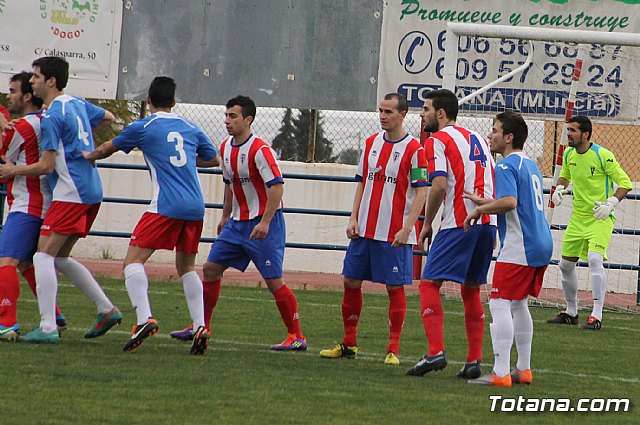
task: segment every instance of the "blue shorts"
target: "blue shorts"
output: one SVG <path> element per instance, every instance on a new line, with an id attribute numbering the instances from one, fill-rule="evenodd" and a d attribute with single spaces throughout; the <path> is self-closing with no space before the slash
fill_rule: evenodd
<path id="1" fill-rule="evenodd" d="M 379 241 L 363 237 L 351 240 L 344 260 L 342 274 L 347 278 L 370 281 L 390 285 L 412 285 L 412 245 L 393 247 L 391 242 Z"/>
<path id="2" fill-rule="evenodd" d="M 493 253 L 497 227 L 488 224 L 472 226 L 467 233 L 461 228 L 445 229 L 438 232 L 433 240 L 422 275 L 422 279 L 431 280 L 445 280 L 459 283 L 472 282 L 483 284 L 487 284 L 487 276 Z"/>
<path id="3" fill-rule="evenodd" d="M 0 257 L 7 257 L 23 261 L 31 261 L 37 248 L 39 238 L 40 230 L 43 220 L 32 215 L 21 212 L 12 212 L 7 217 L 6 221 L 0 234 Z"/>
<path id="4" fill-rule="evenodd" d="M 262 216 L 249 220 L 238 221 L 230 219 L 212 246 L 208 258 L 209 262 L 232 267 L 244 272 L 251 260 L 265 279 L 272 279 L 281 278 L 284 254 L 286 232 L 285 223 L 282 211 L 278 210 L 271 221 L 268 234 L 264 240 L 250 240 L 249 238 L 254 228 L 260 221 Z"/>

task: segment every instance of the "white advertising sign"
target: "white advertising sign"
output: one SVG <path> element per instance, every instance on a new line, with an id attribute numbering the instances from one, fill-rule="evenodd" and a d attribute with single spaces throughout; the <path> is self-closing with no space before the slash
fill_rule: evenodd
<path id="1" fill-rule="evenodd" d="M 120 40 L 122 20 L 122 1 L 118 0 L 0 0 L 0 73 L 6 77 L 6 87 L 10 75 L 23 71 L 32 71 L 31 64 L 34 59 L 43 56 L 62 56 L 70 63 L 70 77 L 66 91 L 70 94 L 83 97 L 104 98 L 112 99 L 116 97 Z M 5 87 L 0 85 L 0 91 L 6 91 Z"/>
<path id="2" fill-rule="evenodd" d="M 378 84 L 378 98 L 389 92 L 399 92 L 406 95 L 411 107 L 421 108 L 426 93 L 442 85 L 446 28 L 448 22 L 534 27 L 538 28 L 636 33 L 640 31 L 640 0 L 388 0 L 384 8 Z M 567 95 L 571 83 L 577 50 L 575 46 L 541 42 L 535 43 L 533 64 L 522 73 L 490 90 L 483 96 L 462 107 L 463 110 L 492 113 L 499 110 L 514 109 L 527 114 L 541 116 L 564 115 Z M 622 120 L 635 121 L 638 117 L 639 58 L 635 57 L 639 49 L 619 46 L 606 46 L 607 54 L 600 45 L 588 45 L 574 112 L 605 120 Z M 456 91 L 459 98 L 501 77 L 525 62 L 528 53 L 526 41 L 505 39 L 491 40 L 462 36 L 459 40 Z"/>

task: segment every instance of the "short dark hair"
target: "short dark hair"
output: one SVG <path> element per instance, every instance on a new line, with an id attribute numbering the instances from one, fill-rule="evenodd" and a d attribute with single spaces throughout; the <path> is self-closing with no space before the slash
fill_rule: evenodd
<path id="1" fill-rule="evenodd" d="M 432 105 L 435 110 L 442 109 L 444 110 L 447 117 L 451 120 L 456 120 L 458 112 L 458 100 L 455 94 L 449 90 L 445 89 L 438 89 L 428 92 L 425 97 L 425 100 L 430 99 L 432 100 Z"/>
<path id="2" fill-rule="evenodd" d="M 20 82 L 21 90 L 22 94 L 31 94 L 32 96 L 31 102 L 34 106 L 39 109 L 42 107 L 43 103 L 42 99 L 33 95 L 32 87 L 29 81 L 33 75 L 33 73 L 24 71 L 17 74 L 15 74 L 10 78 L 10 82 Z"/>
<path id="3" fill-rule="evenodd" d="M 246 96 L 239 95 L 235 97 L 230 99 L 229 99 L 225 105 L 227 109 L 236 106 L 240 106 L 242 111 L 242 117 L 245 118 L 251 116 L 255 121 L 256 111 L 256 106 L 254 102 L 250 97 Z"/>
<path id="4" fill-rule="evenodd" d="M 38 67 L 45 78 L 47 80 L 55 76 L 56 79 L 56 87 L 58 90 L 62 90 L 67 86 L 69 75 L 69 63 L 64 58 L 55 56 L 48 56 L 44 57 L 40 57 L 32 62 L 32 68 Z"/>
<path id="5" fill-rule="evenodd" d="M 518 113 L 511 111 L 507 111 L 500 113 L 496 116 L 496 120 L 501 123 L 503 135 L 512 134 L 513 138 L 512 147 L 515 149 L 522 149 L 528 136 L 528 127 L 523 117 Z"/>
<path id="6" fill-rule="evenodd" d="M 397 108 L 399 112 L 407 112 L 409 108 L 408 102 L 405 96 L 399 93 L 389 93 L 384 96 L 383 100 L 391 100 L 396 99 L 397 101 Z"/>
<path id="7" fill-rule="evenodd" d="M 154 78 L 149 87 L 148 94 L 151 104 L 157 108 L 170 108 L 174 106 L 175 98 L 176 84 L 173 78 L 165 76 L 159 76 Z"/>
<path id="8" fill-rule="evenodd" d="M 572 123 L 574 122 L 579 124 L 579 128 L 581 132 L 588 132 L 589 134 L 586 140 L 590 140 L 592 133 L 592 123 L 590 119 L 588 117 L 584 116 L 573 116 L 567 120 L 567 123 Z"/>

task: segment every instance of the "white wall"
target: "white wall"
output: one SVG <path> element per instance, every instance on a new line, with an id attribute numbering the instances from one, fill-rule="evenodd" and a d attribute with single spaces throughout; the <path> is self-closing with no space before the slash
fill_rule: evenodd
<path id="1" fill-rule="evenodd" d="M 289 179 L 285 183 L 285 207 L 351 211 L 355 183 L 312 181 Z M 287 242 L 348 245 L 345 233 L 348 217 L 340 217 L 294 214 L 286 214 Z M 147 171 L 106 169 L 100 168 L 105 197 L 117 197 L 149 199 L 151 192 Z M 285 270 L 336 273 L 341 271 L 344 252 L 302 249 L 287 249 L 285 256 Z M 146 207 L 123 204 L 103 203 L 93 230 L 131 232 Z M 128 245 L 128 239 L 115 238 L 90 237 L 80 241 L 74 250 L 75 255 L 81 257 L 123 259 Z M 640 238 L 636 236 L 613 235 L 609 253 L 609 261 L 615 263 L 638 264 L 638 255 L 640 248 Z M 283 173 L 354 176 L 355 166 L 328 164 L 308 164 L 282 161 L 281 166 Z M 616 210 L 618 218 L 615 228 L 640 229 L 640 202 L 626 200 Z M 628 294 L 636 292 L 637 273 L 626 271 L 609 271 L 609 291 Z M 200 175 L 206 202 L 222 203 L 223 187 L 221 175 Z M 208 209 L 205 216 L 203 237 L 215 237 L 215 229 L 220 216 L 220 210 Z M 114 163 L 144 164 L 141 153 L 133 152 L 128 155 L 118 152 L 107 161 Z M 555 211 L 553 223 L 567 223 L 571 210 L 571 201 L 567 201 Z M 560 275 L 557 267 L 551 265 L 545 279 L 545 287 L 560 288 Z M 150 260 L 157 262 L 173 262 L 174 253 L 159 250 Z M 554 242 L 554 258 L 560 258 L 562 232 L 553 230 Z M 589 289 L 587 268 L 579 268 L 580 288 Z M 197 260 L 199 265 L 205 261 L 211 244 L 201 244 Z M 433 223 L 436 228 L 440 223 Z"/>

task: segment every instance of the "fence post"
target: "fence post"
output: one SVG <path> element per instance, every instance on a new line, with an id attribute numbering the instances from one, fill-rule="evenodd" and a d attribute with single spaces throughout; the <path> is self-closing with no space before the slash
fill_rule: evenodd
<path id="1" fill-rule="evenodd" d="M 308 150 L 307 155 L 307 163 L 314 163 L 315 161 L 316 144 L 318 112 L 316 109 L 311 109 L 310 112 L 309 138 Z"/>

